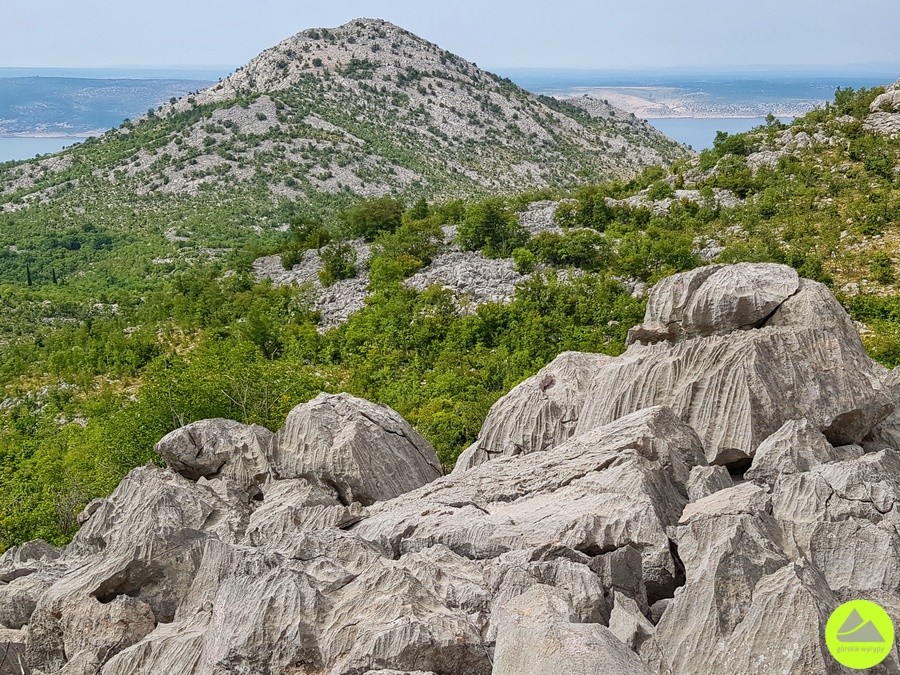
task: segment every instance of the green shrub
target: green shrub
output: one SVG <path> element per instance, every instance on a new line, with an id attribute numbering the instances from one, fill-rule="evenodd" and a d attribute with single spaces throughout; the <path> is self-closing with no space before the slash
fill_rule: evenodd
<path id="1" fill-rule="evenodd" d="M 391 232 L 397 229 L 402 223 L 405 206 L 402 200 L 386 196 L 380 198 L 364 200 L 352 208 L 346 215 L 348 225 L 353 236 L 362 237 L 369 241 L 374 240 L 381 232 Z"/>
<path id="2" fill-rule="evenodd" d="M 513 249 L 512 254 L 512 258 L 515 264 L 516 271 L 522 274 L 529 274 L 534 271 L 537 260 L 535 254 L 526 248 L 520 248 Z"/>
<path id="3" fill-rule="evenodd" d="M 466 211 L 465 219 L 460 225 L 458 231 L 458 241 L 465 250 L 483 250 L 488 257 L 501 257 L 509 255 L 528 240 L 528 232 L 520 225 L 516 216 L 506 205 L 502 198 L 492 198 L 471 205 Z"/>
<path id="4" fill-rule="evenodd" d="M 877 252 L 872 255 L 869 266 L 870 272 L 875 281 L 884 285 L 889 285 L 894 283 L 895 279 L 895 274 L 893 260 L 886 254 L 882 252 Z"/>
<path id="5" fill-rule="evenodd" d="M 669 183 L 663 180 L 660 180 L 653 183 L 650 187 L 647 194 L 647 198 L 653 201 L 657 201 L 665 199 L 670 199 L 675 197 L 675 190 Z"/>
<path id="6" fill-rule="evenodd" d="M 356 267 L 357 254 L 355 249 L 348 241 L 337 240 L 324 247 L 319 253 L 324 267 L 318 273 L 319 279 L 324 286 L 329 286 L 340 280 L 355 277 L 357 272 Z"/>

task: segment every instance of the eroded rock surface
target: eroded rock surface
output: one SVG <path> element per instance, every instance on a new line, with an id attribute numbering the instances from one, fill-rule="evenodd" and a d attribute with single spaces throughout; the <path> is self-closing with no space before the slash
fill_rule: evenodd
<path id="1" fill-rule="evenodd" d="M 189 425 L 158 445 L 172 469 L 150 466 L 134 469 L 111 495 L 86 505 L 79 534 L 62 551 L 37 541 L 9 550 L 0 562 L 0 673 L 123 675 L 262 673 L 301 675 L 471 675 L 584 673 L 693 675 L 846 673 L 828 652 L 821 636 L 830 613 L 847 599 L 868 598 L 900 617 L 900 457 L 897 376 L 869 361 L 848 317 L 823 285 L 798 279 L 786 267 L 716 265 L 662 281 L 652 292 L 644 324 L 621 357 L 566 353 L 499 401 L 454 473 L 443 477 L 432 447 L 393 410 L 346 395 L 323 395 L 295 409 L 277 435 L 221 420 Z M 896 648 L 873 674 L 900 672 Z"/>
<path id="2" fill-rule="evenodd" d="M 332 488 L 344 505 L 356 502 L 367 505 L 379 500 L 390 499 L 438 478 L 442 473 L 440 463 L 432 446 L 393 410 L 346 394 L 333 395 L 321 394 L 310 402 L 299 406 L 290 413 L 283 428 L 276 434 L 270 446 L 269 458 L 278 479 L 306 478 Z"/>
<path id="3" fill-rule="evenodd" d="M 204 478 L 221 478 L 233 481 L 252 495 L 256 494 L 260 485 L 265 481 L 269 469 L 265 452 L 273 436 L 272 432 L 258 425 L 245 425 L 228 419 L 212 419 L 197 422 L 182 427 L 168 434 L 154 446 L 154 450 L 164 459 L 170 468 L 185 477 L 194 480 Z"/>
<path id="4" fill-rule="evenodd" d="M 597 370 L 614 359 L 605 355 L 573 352 L 565 352 L 535 375 L 518 385 L 492 407 L 480 431 L 478 440 L 458 458 L 455 471 L 464 470 L 501 456 L 514 456 L 545 450 L 562 442 L 572 435 L 585 399 L 585 392 Z M 530 420 L 527 425 L 522 425 L 522 420 Z"/>

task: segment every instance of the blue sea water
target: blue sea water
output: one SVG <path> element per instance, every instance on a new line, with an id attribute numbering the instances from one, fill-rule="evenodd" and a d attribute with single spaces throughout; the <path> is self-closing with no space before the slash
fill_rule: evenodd
<path id="1" fill-rule="evenodd" d="M 763 71 L 715 72 L 625 71 L 546 69 L 506 69 L 499 72 L 531 92 L 559 97 L 589 95 L 615 103 L 615 96 L 643 99 L 664 109 L 676 100 L 687 114 L 659 115 L 642 114 L 638 108 L 631 110 L 670 137 L 699 150 L 711 147 L 717 131 L 740 133 L 764 123 L 767 113 L 774 113 L 785 122 L 833 99 L 837 87 L 870 88 L 895 81 L 900 68 L 874 67 L 868 70 L 828 73 Z"/>
<path id="2" fill-rule="evenodd" d="M 765 118 L 670 118 L 668 119 L 648 119 L 649 123 L 669 137 L 691 147 L 697 151 L 711 148 L 716 135 L 718 131 L 724 131 L 730 134 L 743 133 L 755 127 L 765 124 Z M 788 123 L 793 119 L 789 117 L 780 117 L 780 122 Z"/>
<path id="3" fill-rule="evenodd" d="M 40 155 L 57 152 L 68 146 L 81 142 L 87 139 L 78 137 L 50 138 L 6 137 L 0 136 L 0 163 L 16 160 L 28 159 Z"/>

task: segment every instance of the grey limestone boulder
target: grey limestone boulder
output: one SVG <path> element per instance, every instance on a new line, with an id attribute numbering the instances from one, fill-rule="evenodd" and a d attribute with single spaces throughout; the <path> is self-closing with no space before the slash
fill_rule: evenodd
<path id="1" fill-rule="evenodd" d="M 656 638 L 656 630 L 654 624 L 650 622 L 634 600 L 628 596 L 615 591 L 614 596 L 614 603 L 609 622 L 609 629 L 614 635 L 634 652 L 638 654 L 651 671 L 660 675 L 666 675 L 671 672 L 666 661 L 662 646 Z"/>
<path id="2" fill-rule="evenodd" d="M 60 550 L 48 544 L 42 540 L 34 540 L 20 545 L 11 547 L 0 556 L 0 583 L 6 583 L 31 574 L 60 557 Z"/>
<path id="3" fill-rule="evenodd" d="M 755 451 L 752 465 L 745 475 L 746 479 L 758 479 L 773 483 L 781 474 L 800 473 L 810 470 L 815 465 L 859 457 L 862 453 L 862 448 L 854 446 L 833 447 L 822 433 L 805 420 L 788 420 L 780 429 L 766 439 Z"/>
<path id="4" fill-rule="evenodd" d="M 12 630 L 0 628 L 0 675 L 30 675 L 31 671 L 27 664 L 25 657 L 25 646 L 26 632 L 21 630 Z"/>
<path id="5" fill-rule="evenodd" d="M 530 549 L 554 542 L 593 557 L 630 545 L 641 551 L 643 578 L 650 602 L 671 593 L 678 581 L 679 570 L 671 555 L 666 528 L 675 525 L 687 501 L 686 483 L 692 467 L 704 461 L 698 437 L 666 408 L 644 410 L 570 440 L 545 452 L 495 460 L 461 473 L 455 473 L 387 503 L 372 506 L 369 517 L 351 528 L 353 532 L 377 545 L 387 556 L 396 557 L 440 544 L 465 557 L 478 560 L 494 558 L 518 549 Z"/>
<path id="6" fill-rule="evenodd" d="M 164 469 L 150 466 L 134 469 L 76 535 L 59 560 L 68 570 L 48 585 L 38 599 L 28 625 L 27 656 L 31 668 L 53 673 L 64 666 L 71 655 L 87 650 L 104 659 L 142 639 L 157 624 L 171 621 L 184 594 L 194 580 L 205 544 L 211 537 L 232 542 L 242 535 L 248 515 L 245 507 L 221 499 L 214 491 Z"/>
<path id="7" fill-rule="evenodd" d="M 643 326 L 631 330 L 628 342 L 643 342 L 674 341 L 695 337 L 726 334 L 736 331 L 757 328 L 786 300 L 797 292 L 801 280 L 793 269 L 783 265 L 740 263 L 733 265 L 713 265 L 699 268 L 691 272 L 671 276 L 659 282 L 651 293 Z"/>
<path id="8" fill-rule="evenodd" d="M 494 654 L 493 675 L 555 675 L 559 673 L 574 675 L 594 675 L 601 673 L 612 675 L 650 675 L 651 671 L 644 662 L 606 627 L 596 623 L 577 623 L 569 599 L 563 592 L 546 585 L 537 585 L 508 603 L 499 611 L 497 643 Z"/>
<path id="9" fill-rule="evenodd" d="M 478 440 L 459 457 L 454 471 L 463 471 L 489 460 L 504 456 L 515 456 L 545 450 L 561 443 L 572 435 L 585 399 L 585 393 L 595 373 L 614 359 L 606 355 L 574 352 L 564 352 L 535 375 L 519 384 L 492 406 L 479 434 Z"/>
<path id="10" fill-rule="evenodd" d="M 894 407 L 887 390 L 878 380 L 876 369 L 857 339 L 848 342 L 840 334 L 811 328 L 771 327 L 674 343 L 634 345 L 621 356 L 598 372 L 593 380 L 576 429 L 577 434 L 641 409 L 657 405 L 670 406 L 682 420 L 695 429 L 701 438 L 710 464 L 727 464 L 750 460 L 758 446 L 790 419 L 807 419 L 834 445 L 859 444 Z"/>
<path id="11" fill-rule="evenodd" d="M 691 471 L 687 485 L 688 495 L 691 502 L 697 501 L 714 493 L 733 486 L 733 481 L 727 469 L 722 466 L 707 466 L 697 465 Z"/>
<path id="12" fill-rule="evenodd" d="M 298 406 L 289 414 L 284 426 L 275 436 L 269 448 L 268 456 L 276 477 L 282 479 L 300 478 L 321 484 L 333 490 L 345 506 L 356 502 L 365 505 L 395 497 L 432 481 L 442 474 L 441 466 L 432 446 L 393 410 L 346 394 L 333 395 L 321 394 L 309 402 Z"/>
<path id="13" fill-rule="evenodd" d="M 169 433 L 154 446 L 155 451 L 163 458 L 171 469 L 191 480 L 221 478 L 233 481 L 252 496 L 256 494 L 260 485 L 266 480 L 269 470 L 265 455 L 265 451 L 271 441 L 272 432 L 258 425 L 247 425 L 225 419 L 209 419 L 186 425 Z"/>

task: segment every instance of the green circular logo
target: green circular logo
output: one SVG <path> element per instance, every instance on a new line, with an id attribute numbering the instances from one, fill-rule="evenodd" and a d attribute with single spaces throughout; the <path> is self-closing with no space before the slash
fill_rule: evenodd
<path id="1" fill-rule="evenodd" d="M 841 664 L 853 669 L 864 669 L 873 667 L 885 660 L 890 653 L 894 643 L 895 633 L 891 618 L 883 608 L 877 604 L 862 599 L 843 604 L 832 613 L 826 625 L 825 634 L 827 646 L 833 657 Z"/>

